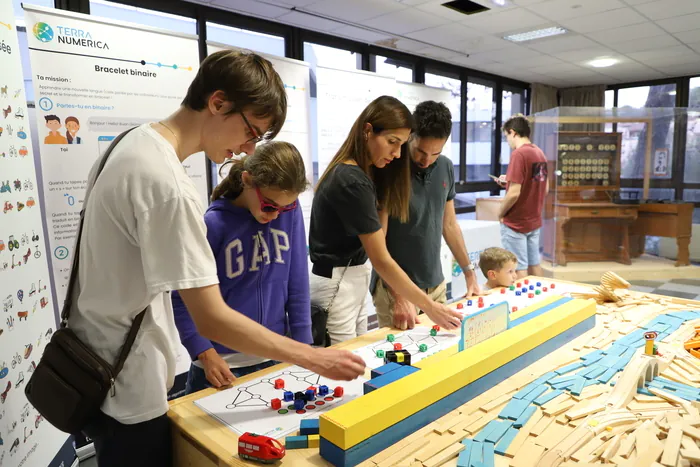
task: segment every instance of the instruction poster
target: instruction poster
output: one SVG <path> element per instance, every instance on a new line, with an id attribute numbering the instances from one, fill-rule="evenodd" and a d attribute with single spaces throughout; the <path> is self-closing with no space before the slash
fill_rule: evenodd
<path id="1" fill-rule="evenodd" d="M 57 325 L 49 282 L 49 270 L 47 262 L 46 240 L 43 236 L 42 221 L 30 131 L 26 115 L 26 100 L 18 40 L 12 2 L 0 2 L 0 109 L 0 209 L 0 363 L 0 467 L 71 465 L 75 456 L 69 437 L 52 427 L 27 401 L 23 391 Z"/>
<path id="2" fill-rule="evenodd" d="M 113 24 L 95 17 L 68 12 L 27 6 L 25 12 L 36 102 L 36 110 L 50 249 L 54 271 L 57 300 L 62 303 L 65 295 L 77 229 L 89 172 L 94 163 L 104 152 L 114 137 L 132 127 L 164 118 L 177 109 L 198 69 L 198 49 L 196 36 L 171 33 L 119 23 Z M 207 205 L 206 164 L 203 153 L 186 159 L 185 167 L 201 193 L 203 206 Z"/>

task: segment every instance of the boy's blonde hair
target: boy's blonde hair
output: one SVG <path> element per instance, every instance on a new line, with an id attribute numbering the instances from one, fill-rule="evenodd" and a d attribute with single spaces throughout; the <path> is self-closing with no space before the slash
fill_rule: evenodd
<path id="1" fill-rule="evenodd" d="M 488 278 L 488 271 L 493 270 L 498 271 L 504 267 L 509 262 L 513 262 L 517 263 L 517 257 L 511 252 L 502 248 L 496 247 L 492 247 L 483 251 L 480 256 L 479 262 L 479 266 L 484 276 Z"/>

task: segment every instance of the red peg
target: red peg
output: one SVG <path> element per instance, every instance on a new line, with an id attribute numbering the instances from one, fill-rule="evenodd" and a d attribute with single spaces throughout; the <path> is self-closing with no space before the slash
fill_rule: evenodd
<path id="1" fill-rule="evenodd" d="M 535 294 L 534 296 L 534 293 L 529 293 L 528 296 L 528 298 L 532 298 L 530 299 L 534 298 Z"/>
<path id="2" fill-rule="evenodd" d="M 402 344 L 400 343 L 394 343 L 393 346 L 395 351 L 402 350 Z"/>
<path id="3" fill-rule="evenodd" d="M 464 307 L 463 302 L 462 304 L 461 302 L 457 304 L 456 308 L 459 309 L 463 309 L 463 305 Z"/>
<path id="4" fill-rule="evenodd" d="M 281 401 L 279 398 L 275 398 L 271 400 L 271 408 L 274 410 L 279 410 L 281 407 Z"/>
<path id="5" fill-rule="evenodd" d="M 309 390 L 313 391 L 314 395 L 316 395 L 318 391 L 318 389 L 316 387 L 312 386 L 308 387 L 307 390 Z"/>
<path id="6" fill-rule="evenodd" d="M 479 302 L 478 304 L 478 308 L 483 308 L 485 306 L 483 302 Z"/>
<path id="7" fill-rule="evenodd" d="M 512 312 L 516 312 L 518 311 L 518 307 L 517 306 L 513 306 L 515 307 L 512 307 Z"/>
<path id="8" fill-rule="evenodd" d="M 285 383 L 283 379 L 276 379 L 274 383 L 275 390 L 276 389 L 284 389 L 285 385 Z"/>
<path id="9" fill-rule="evenodd" d="M 333 392 L 334 397 L 339 398 L 337 397 L 342 397 L 344 393 L 344 388 L 339 386 L 334 389 L 334 394 Z"/>
<path id="10" fill-rule="evenodd" d="M 517 288 L 521 288 L 522 286 L 522 285 L 519 281 L 516 285 Z"/>
<path id="11" fill-rule="evenodd" d="M 547 292 L 548 290 L 548 288 L 547 287 L 543 287 L 543 292 Z"/>
<path id="12" fill-rule="evenodd" d="M 438 332 L 439 332 L 441 328 L 440 327 L 439 325 L 435 325 L 431 328 L 433 329 Z"/>
<path id="13" fill-rule="evenodd" d="M 506 289 L 504 288 L 502 288 L 500 292 L 501 294 L 505 294 L 506 293 Z"/>
<path id="14" fill-rule="evenodd" d="M 528 285 L 529 284 L 529 280 L 527 279 L 525 279 L 524 282 L 525 285 Z"/>
<path id="15" fill-rule="evenodd" d="M 551 289 L 554 289 L 555 288 L 555 284 L 553 282 L 550 286 Z"/>

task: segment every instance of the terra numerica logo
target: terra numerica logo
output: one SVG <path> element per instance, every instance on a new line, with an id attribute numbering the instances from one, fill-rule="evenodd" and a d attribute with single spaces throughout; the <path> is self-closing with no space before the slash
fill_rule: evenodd
<path id="1" fill-rule="evenodd" d="M 56 39 L 58 43 L 83 47 L 105 49 L 110 50 L 107 43 L 99 40 L 95 40 L 89 31 L 83 30 L 78 28 L 61 26 L 54 26 L 58 34 L 54 33 L 54 29 L 48 24 L 44 22 L 36 22 L 32 30 L 36 39 L 43 43 L 47 43 Z"/>

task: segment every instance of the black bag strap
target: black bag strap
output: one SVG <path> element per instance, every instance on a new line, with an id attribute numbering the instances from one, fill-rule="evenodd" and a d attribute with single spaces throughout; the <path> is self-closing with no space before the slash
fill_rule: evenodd
<path id="1" fill-rule="evenodd" d="M 77 279 L 80 253 L 80 244 L 82 235 L 85 211 L 89 195 L 105 165 L 108 158 L 117 144 L 134 128 L 132 128 L 117 136 L 112 142 L 105 153 L 96 172 L 92 185 L 87 189 L 83 204 L 83 208 L 80 213 L 80 222 L 75 247 L 72 267 L 66 295 L 61 315 L 61 327 L 63 328 L 67 326 L 73 299 L 73 295 Z M 118 375 L 122 368 L 128 354 L 133 344 L 146 312 L 148 308 L 144 308 L 135 318 L 123 345 L 114 369 L 114 378 Z"/>

